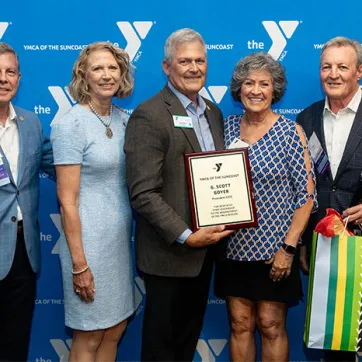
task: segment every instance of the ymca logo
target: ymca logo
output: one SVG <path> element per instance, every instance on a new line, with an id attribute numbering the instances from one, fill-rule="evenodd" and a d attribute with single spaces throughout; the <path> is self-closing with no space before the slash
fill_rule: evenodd
<path id="1" fill-rule="evenodd" d="M 285 48 L 287 44 L 287 39 L 291 38 L 299 24 L 299 21 L 279 21 L 279 25 L 273 21 L 263 21 L 262 23 L 265 29 L 269 35 L 272 41 L 272 45 L 268 52 L 269 54 L 277 60 L 281 57 L 282 53 L 283 53 L 283 59 L 287 52 L 284 53 L 283 52 Z"/>
<path id="2" fill-rule="evenodd" d="M 49 86 L 48 89 L 53 97 L 58 106 L 58 110 L 52 121 L 53 122 L 60 118 L 68 111 L 69 111 L 76 102 L 71 96 L 69 93 L 69 91 L 68 87 L 65 87 L 64 90 L 60 87 L 58 86 Z"/>
<path id="3" fill-rule="evenodd" d="M 139 50 L 141 46 L 141 39 L 143 40 L 145 39 L 154 23 L 151 21 L 134 21 L 132 26 L 130 22 L 117 22 L 117 26 L 123 35 L 127 43 L 125 50 L 128 53 L 131 60 L 136 62 L 142 54 Z"/>
<path id="4" fill-rule="evenodd" d="M 9 25 L 9 23 L 7 22 L 0 22 L 0 41 L 3 36 Z"/>
<path id="5" fill-rule="evenodd" d="M 222 164 L 223 163 L 219 163 L 215 164 L 216 167 L 212 169 L 216 170 L 216 172 L 219 172 L 221 168 Z"/>
<path id="6" fill-rule="evenodd" d="M 210 340 L 199 339 L 198 342 L 196 349 L 201 358 L 201 362 L 214 362 L 216 361 L 216 357 L 220 355 L 224 349 L 226 344 L 227 344 L 227 340 L 225 339 L 208 339 Z"/>
<path id="7" fill-rule="evenodd" d="M 50 217 L 57 229 L 59 233 L 60 234 L 61 234 L 62 230 L 61 214 L 50 214 Z M 60 235 L 59 237 L 52 250 L 51 254 L 59 254 L 59 245 Z"/>
<path id="8" fill-rule="evenodd" d="M 199 94 L 205 98 L 213 102 L 219 104 L 222 100 L 228 88 L 227 86 L 210 86 L 206 89 L 204 86 L 200 91 Z"/>
<path id="9" fill-rule="evenodd" d="M 68 362 L 69 358 L 70 349 L 72 344 L 72 339 L 66 339 L 68 340 L 64 341 L 61 339 L 51 339 L 50 342 L 51 343 L 59 358 L 59 362 Z"/>

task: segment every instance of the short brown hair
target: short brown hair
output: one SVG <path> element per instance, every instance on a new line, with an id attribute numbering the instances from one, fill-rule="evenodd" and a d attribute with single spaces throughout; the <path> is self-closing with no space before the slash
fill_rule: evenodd
<path id="1" fill-rule="evenodd" d="M 121 75 L 120 86 L 115 95 L 119 98 L 127 97 L 132 93 L 134 82 L 132 72 L 133 67 L 130 61 L 129 55 L 122 49 L 115 46 L 108 42 L 94 42 L 96 43 L 89 44 L 80 54 L 74 65 L 72 73 L 72 79 L 69 87 L 69 91 L 74 100 L 83 103 L 89 102 L 91 96 L 86 79 L 86 70 L 88 58 L 92 52 L 102 50 L 108 51 L 113 55 L 119 66 Z"/>

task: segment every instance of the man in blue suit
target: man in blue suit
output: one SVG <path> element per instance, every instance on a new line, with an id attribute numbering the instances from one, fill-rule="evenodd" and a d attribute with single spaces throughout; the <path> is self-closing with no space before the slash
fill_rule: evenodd
<path id="1" fill-rule="evenodd" d="M 327 208 L 332 208 L 338 211 L 344 218 L 349 217 L 349 227 L 358 235 L 361 231 L 358 225 L 362 224 L 362 202 L 361 198 L 362 188 L 362 95 L 360 80 L 362 76 L 362 48 L 360 42 L 343 37 L 336 37 L 326 42 L 321 52 L 320 61 L 320 79 L 326 98 L 311 105 L 298 115 L 296 120 L 303 128 L 309 141 L 320 154 L 325 156 L 324 161 L 315 161 L 316 177 L 316 184 L 319 208 L 317 212 L 312 215 L 303 237 L 303 244 L 301 248 L 301 266 L 305 271 L 309 271 L 307 260 L 307 250 L 310 251 L 313 230 L 318 222 L 325 216 Z M 355 354 L 351 352 L 325 350 L 325 361 L 332 362 L 341 361 L 346 362 L 355 360 Z"/>
<path id="2" fill-rule="evenodd" d="M 40 247 L 39 228 L 37 219 L 39 188 L 39 171 L 40 169 L 55 177 L 51 144 L 44 136 L 40 122 L 36 115 L 12 105 L 11 101 L 16 94 L 21 76 L 18 57 L 14 50 L 8 45 L 0 42 L 0 361 L 26 361 L 27 357 L 32 317 L 35 301 L 36 287 L 36 273 L 40 267 Z"/>

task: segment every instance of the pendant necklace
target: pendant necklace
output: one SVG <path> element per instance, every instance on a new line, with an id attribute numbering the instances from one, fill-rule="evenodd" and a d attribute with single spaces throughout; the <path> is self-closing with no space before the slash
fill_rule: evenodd
<path id="1" fill-rule="evenodd" d="M 108 122 L 104 120 L 104 118 L 97 113 L 94 107 L 91 102 L 88 102 L 88 104 L 91 110 L 94 114 L 101 122 L 106 128 L 106 135 L 110 140 L 113 136 L 113 132 L 111 128 L 110 127 L 112 120 L 113 104 L 111 104 L 110 109 L 110 118 Z"/>

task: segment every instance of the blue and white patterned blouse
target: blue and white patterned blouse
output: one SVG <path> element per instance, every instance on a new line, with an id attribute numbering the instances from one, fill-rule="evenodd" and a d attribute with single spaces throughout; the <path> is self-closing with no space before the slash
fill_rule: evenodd
<path id="1" fill-rule="evenodd" d="M 284 242 L 291 223 L 294 210 L 303 206 L 309 197 L 313 198 L 315 208 L 317 207 L 316 192 L 312 195 L 308 194 L 307 186 L 308 182 L 308 174 L 305 163 L 304 154 L 304 147 L 299 137 L 295 122 L 281 116 L 264 136 L 255 143 L 248 147 L 255 200 L 259 225 L 256 227 L 239 229 L 228 238 L 227 257 L 234 260 L 245 261 L 267 260 L 272 257 Z M 240 138 L 240 121 L 241 115 L 231 115 L 225 121 L 225 147 L 226 149 L 235 138 Z M 312 175 L 315 183 L 315 175 L 311 164 Z"/>

